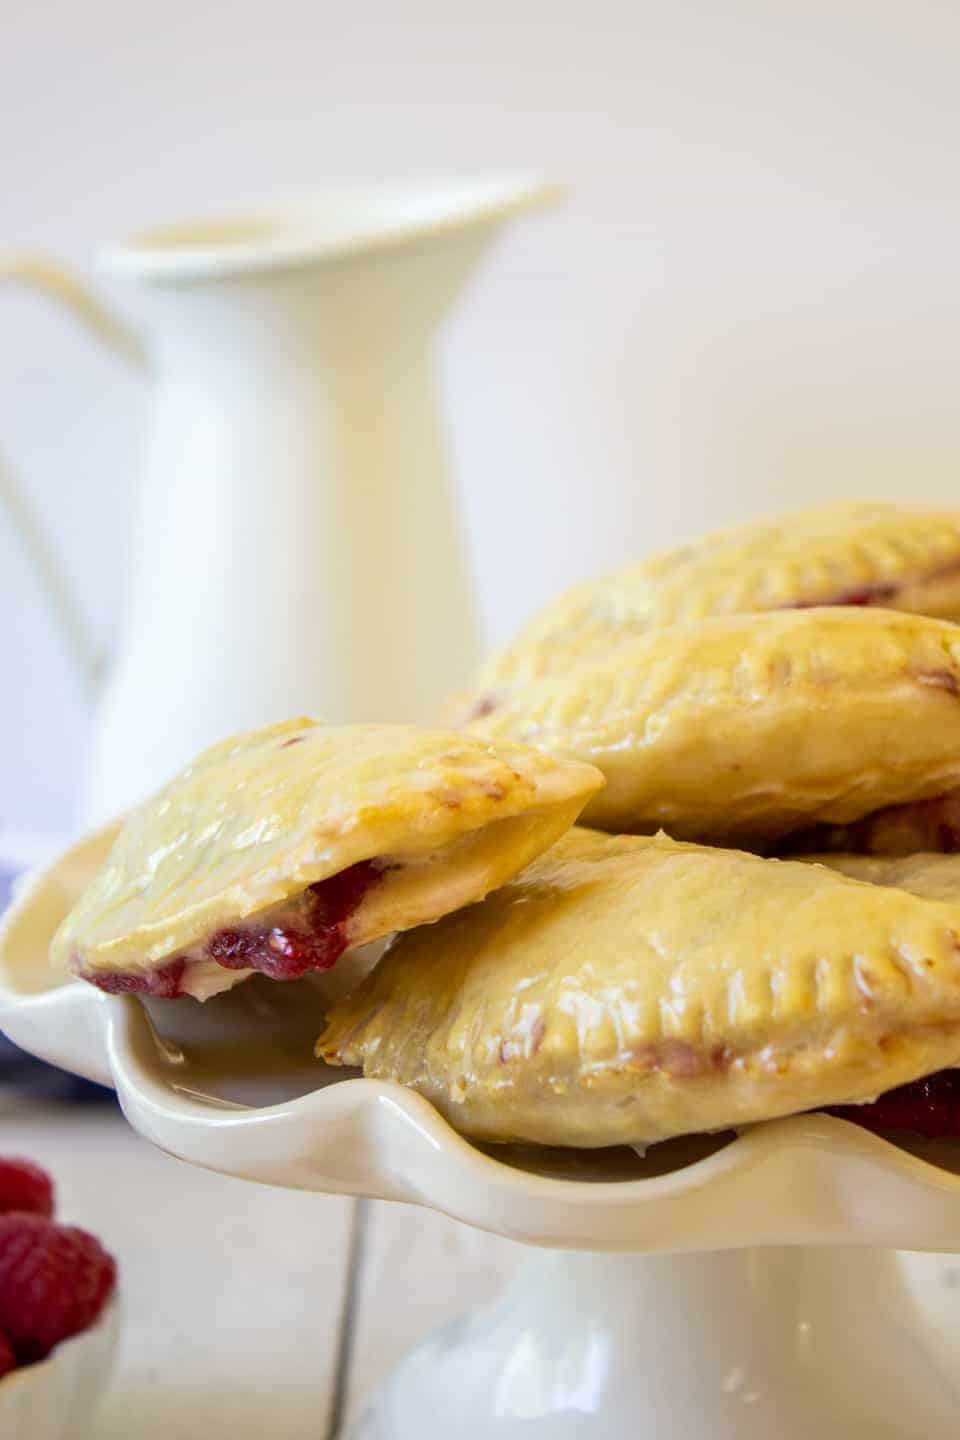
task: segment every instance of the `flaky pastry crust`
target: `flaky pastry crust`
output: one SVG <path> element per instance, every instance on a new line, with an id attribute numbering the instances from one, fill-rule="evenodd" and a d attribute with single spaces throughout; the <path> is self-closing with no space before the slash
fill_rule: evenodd
<path id="1" fill-rule="evenodd" d="M 960 904 L 857 881 L 821 865 L 777 860 L 671 841 L 574 830 L 512 882 L 475 907 L 398 938 L 376 970 L 331 1013 L 317 1051 L 329 1063 L 362 1066 L 367 1076 L 400 1081 L 428 1097 L 459 1131 L 476 1139 L 590 1147 L 649 1143 L 687 1132 L 721 1129 L 828 1105 L 869 1100 L 881 1092 L 960 1061 Z"/>
<path id="2" fill-rule="evenodd" d="M 532 683 L 468 728 L 488 738 L 521 740 L 556 756 L 590 762 L 603 772 L 608 783 L 583 813 L 585 822 L 609 830 L 649 833 L 661 827 L 676 837 L 763 845 L 802 828 L 825 822 L 844 825 L 883 807 L 938 795 L 960 784 L 960 627 L 942 620 L 878 609 L 823 608 L 720 618 L 656 630 L 596 660 Z"/>
<path id="3" fill-rule="evenodd" d="M 479 897 L 518 870 L 568 828 L 602 778 L 587 765 L 559 763 L 527 747 L 455 733 L 385 725 L 326 726 L 306 717 L 230 738 L 208 750 L 126 821 L 102 870 L 62 924 L 52 944 L 53 963 L 84 971 L 145 969 L 200 942 L 209 933 L 252 916 L 357 863 L 375 858 L 395 865 L 363 901 L 354 920 L 355 944 L 430 918 Z"/>
<path id="4" fill-rule="evenodd" d="M 580 660 L 594 658 L 657 627 L 720 615 L 822 605 L 878 606 L 950 619 L 960 618 L 960 511 L 870 502 L 821 505 L 795 514 L 727 529 L 650 558 L 640 564 L 579 584 L 553 600 L 483 667 L 468 693 L 453 698 L 448 713 L 455 722 L 490 711 L 514 690 L 543 675 L 561 672 Z"/>

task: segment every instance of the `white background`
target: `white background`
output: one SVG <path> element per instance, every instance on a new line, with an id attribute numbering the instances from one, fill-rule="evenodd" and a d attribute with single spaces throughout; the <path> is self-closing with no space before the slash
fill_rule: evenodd
<path id="1" fill-rule="evenodd" d="M 99 245 L 147 224 L 227 210 L 329 180 L 536 169 L 571 185 L 567 209 L 517 224 L 469 294 L 447 341 L 448 417 L 488 641 L 500 638 L 542 598 L 571 579 L 720 522 L 837 493 L 959 499 L 960 216 L 956 199 L 960 125 L 960 5 L 870 0 L 698 0 L 694 3 L 434 0 L 167 0 L 161 7 L 121 0 L 5 0 L 0 28 L 0 246 L 44 248 L 85 266 Z M 35 301 L 7 291 L 0 295 L 0 445 L 44 517 L 98 636 L 108 643 L 122 618 L 121 581 L 143 403 L 140 387 Z M 0 604 L 4 618 L 0 718 L 0 828 L 61 830 L 68 827 L 89 718 L 76 676 L 5 522 L 0 522 Z"/>

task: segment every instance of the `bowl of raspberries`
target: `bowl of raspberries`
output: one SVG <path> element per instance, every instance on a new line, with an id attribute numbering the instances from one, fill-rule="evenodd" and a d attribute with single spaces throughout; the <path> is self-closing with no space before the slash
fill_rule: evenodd
<path id="1" fill-rule="evenodd" d="M 47 1173 L 27 1159 L 0 1156 L 0 1437 L 4 1440 L 73 1440 L 87 1434 L 87 1425 L 109 1380 L 117 1333 L 116 1262 L 90 1232 L 56 1222 L 54 1185 Z"/>

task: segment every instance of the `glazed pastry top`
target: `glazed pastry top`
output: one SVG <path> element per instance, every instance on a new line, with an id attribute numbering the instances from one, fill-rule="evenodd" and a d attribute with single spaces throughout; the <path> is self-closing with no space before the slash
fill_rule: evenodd
<path id="1" fill-rule="evenodd" d="M 932 852 L 919 852 L 909 855 L 894 857 L 879 857 L 864 855 L 834 853 L 799 857 L 806 863 L 819 864 L 855 879 L 876 885 L 898 888 L 928 899 L 960 903 L 960 854 L 944 854 Z"/>
<path id="2" fill-rule="evenodd" d="M 638 565 L 578 585 L 549 603 L 501 653 L 484 666 L 469 694 L 450 703 L 455 718 L 486 713 L 508 693 L 538 676 L 559 671 L 578 660 L 595 656 L 656 627 L 719 615 L 821 605 L 878 606 L 948 618 L 960 618 L 960 510 L 942 510 L 869 502 L 822 505 L 796 514 L 725 530 L 651 558 Z"/>
<path id="3" fill-rule="evenodd" d="M 523 831 L 514 871 L 557 837 L 556 817 L 564 829 L 603 780 L 590 766 L 560 762 L 523 746 L 454 733 L 384 725 L 326 726 L 302 717 L 232 738 L 211 748 L 127 819 L 104 867 L 58 931 L 51 956 L 56 965 L 139 968 L 194 945 L 212 931 L 264 910 L 359 862 L 375 858 L 428 868 L 430 858 L 498 823 L 518 822 Z M 401 907 L 408 902 L 404 886 L 393 886 Z"/>
<path id="4" fill-rule="evenodd" d="M 879 808 L 860 819 L 841 825 L 822 824 L 788 837 L 784 847 L 796 853 L 835 852 L 859 855 L 904 856 L 925 852 L 951 854 L 960 851 L 960 787 L 943 791 L 930 798 L 912 800 Z"/>
<path id="5" fill-rule="evenodd" d="M 820 865 L 776 860 L 671 841 L 574 830 L 513 881 L 478 905 L 399 938 L 373 974 L 331 1013 L 317 1052 L 330 1062 L 364 1066 L 365 1074 L 402 1081 L 426 1094 L 465 1133 L 488 1139 L 583 1145 L 649 1142 L 687 1131 L 713 1129 L 839 1102 L 861 1100 L 960 1059 L 960 905 L 853 880 Z"/>
<path id="6" fill-rule="evenodd" d="M 601 657 L 531 683 L 468 728 L 488 738 L 520 740 L 560 757 L 590 762 L 602 769 L 608 783 L 583 813 L 586 822 L 606 829 L 650 833 L 661 826 L 677 837 L 763 844 L 817 822 L 846 824 L 882 807 L 937 795 L 960 784 L 960 628 L 946 621 L 880 609 L 820 608 L 717 618 L 655 630 Z"/>

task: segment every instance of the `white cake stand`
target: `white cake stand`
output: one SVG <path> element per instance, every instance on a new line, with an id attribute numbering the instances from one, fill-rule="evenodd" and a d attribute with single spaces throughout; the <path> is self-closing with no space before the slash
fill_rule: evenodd
<path id="1" fill-rule="evenodd" d="M 79 1074 L 114 1085 L 130 1124 L 161 1148 L 197 1165 L 281 1186 L 370 1196 L 431 1206 L 470 1224 L 538 1247 L 499 1303 L 431 1335 L 398 1367 L 351 1432 L 352 1440 L 431 1440 L 435 1437 L 655 1437 L 660 1440 L 953 1440 L 960 1429 L 954 1355 L 931 1306 L 909 1288 L 894 1249 L 960 1251 L 960 1148 L 944 1142 L 906 1149 L 829 1116 L 809 1115 L 724 1136 L 661 1145 L 642 1158 L 630 1151 L 483 1151 L 458 1137 L 426 1101 L 401 1087 L 326 1068 L 310 1058 L 330 992 L 352 978 L 344 969 L 290 986 L 254 980 L 205 1005 L 114 998 L 50 973 L 45 956 L 54 926 L 105 852 L 106 833 L 74 848 L 26 887 L 0 930 L 0 1026 L 21 1046 Z"/>

